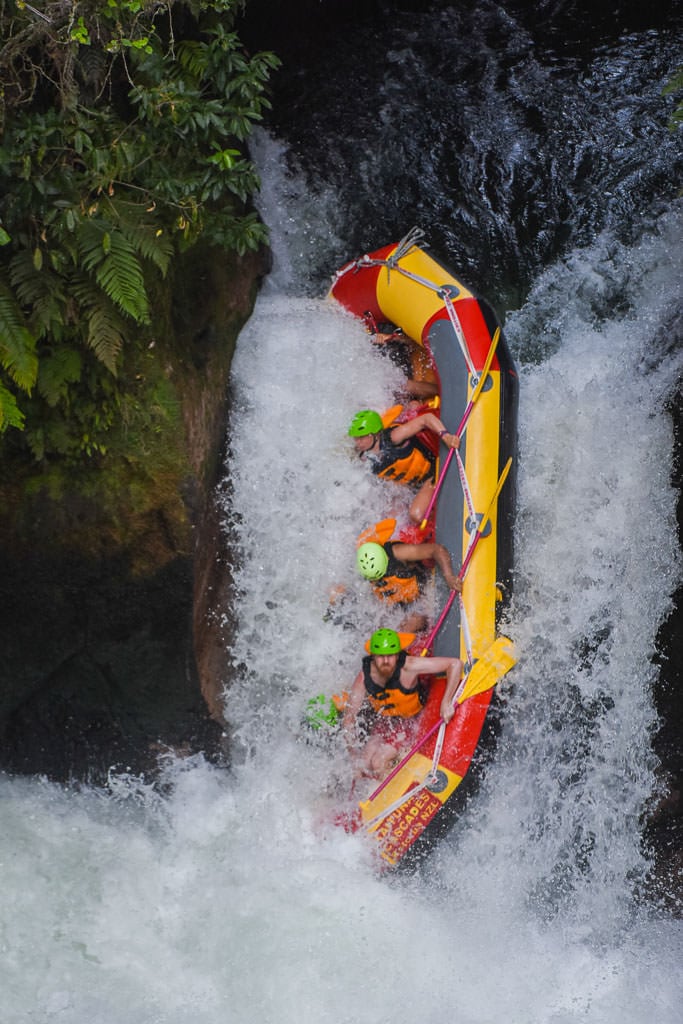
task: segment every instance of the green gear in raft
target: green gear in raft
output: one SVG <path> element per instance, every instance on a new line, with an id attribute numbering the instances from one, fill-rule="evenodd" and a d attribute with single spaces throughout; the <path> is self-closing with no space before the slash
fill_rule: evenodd
<path id="1" fill-rule="evenodd" d="M 332 698 L 322 694 L 320 694 L 307 701 L 305 719 L 308 725 L 317 730 L 327 727 L 333 728 L 337 725 L 340 717 L 340 713 Z"/>

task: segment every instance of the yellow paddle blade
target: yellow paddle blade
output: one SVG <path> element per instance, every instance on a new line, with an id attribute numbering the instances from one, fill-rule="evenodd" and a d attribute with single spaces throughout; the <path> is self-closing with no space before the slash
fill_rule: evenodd
<path id="1" fill-rule="evenodd" d="M 462 703 L 466 700 L 493 687 L 500 678 L 515 665 L 517 661 L 513 642 L 509 638 L 500 637 L 479 657 L 468 674 L 466 682 L 462 692 L 458 698 L 457 702 Z"/>

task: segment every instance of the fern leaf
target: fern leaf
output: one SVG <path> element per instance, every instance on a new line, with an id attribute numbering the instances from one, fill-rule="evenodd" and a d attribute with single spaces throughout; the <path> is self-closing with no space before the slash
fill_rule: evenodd
<path id="1" fill-rule="evenodd" d="M 182 40 L 178 45 L 176 51 L 178 61 L 180 65 L 196 78 L 199 79 L 206 73 L 208 65 L 208 50 L 205 44 L 192 40 Z"/>
<path id="2" fill-rule="evenodd" d="M 77 239 L 79 260 L 75 261 L 88 271 L 94 270 L 101 262 L 105 255 L 103 247 L 103 237 L 108 226 L 102 226 L 98 220 L 94 218 L 83 220 L 79 226 Z"/>
<path id="3" fill-rule="evenodd" d="M 112 301 L 138 323 L 149 323 L 149 307 L 142 269 L 133 246 L 117 228 L 111 230 L 111 225 L 103 225 L 96 222 L 91 222 L 79 236 L 79 244 L 82 254 L 82 266 L 89 271 L 94 271 L 97 282 Z"/>
<path id="4" fill-rule="evenodd" d="M 10 262 L 10 280 L 19 302 L 24 308 L 29 310 L 28 321 L 31 331 L 37 339 L 47 333 L 54 332 L 64 321 L 64 311 L 66 300 L 63 288 L 63 281 L 60 276 L 45 268 L 41 272 L 36 271 L 30 251 L 23 249 Z"/>
<path id="5" fill-rule="evenodd" d="M 24 415 L 18 407 L 15 396 L 6 388 L 0 382 L 0 434 L 4 433 L 8 427 L 15 427 L 22 430 L 24 424 Z"/>
<path id="6" fill-rule="evenodd" d="M 70 293 L 77 305 L 77 316 L 86 318 L 106 300 L 101 291 L 90 277 L 82 274 L 75 273 L 70 276 L 68 284 Z"/>
<path id="7" fill-rule="evenodd" d="M 157 234 L 155 228 L 148 224 L 142 223 L 121 223 L 121 230 L 124 236 L 141 256 L 152 263 L 160 270 L 161 274 L 165 277 L 174 249 L 173 244 L 169 236 L 164 233 Z"/>
<path id="8" fill-rule="evenodd" d="M 121 321 L 113 310 L 109 310 L 101 306 L 93 311 L 89 319 L 87 344 L 94 352 L 97 357 L 110 371 L 115 377 L 117 374 L 117 359 L 123 343 L 123 337 Z"/>
<path id="9" fill-rule="evenodd" d="M 44 292 L 43 273 L 36 270 L 31 251 L 23 247 L 11 260 L 9 267 L 9 279 L 19 302 L 25 307 L 31 307 L 35 301 L 41 298 Z"/>
<path id="10" fill-rule="evenodd" d="M 35 339 L 26 326 L 20 309 L 12 293 L 5 283 L 0 280 L 0 363 L 11 378 L 20 388 L 30 394 L 37 377 L 38 362 L 35 350 Z"/>
<path id="11" fill-rule="evenodd" d="M 129 315 L 138 323 L 149 323 L 149 307 L 142 268 L 131 243 L 117 232 L 110 237 L 110 250 L 96 271 L 96 279 L 109 297 L 118 307 Z"/>

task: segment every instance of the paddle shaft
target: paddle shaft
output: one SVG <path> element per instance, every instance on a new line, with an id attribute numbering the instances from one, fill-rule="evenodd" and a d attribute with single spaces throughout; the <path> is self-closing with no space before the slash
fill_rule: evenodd
<path id="1" fill-rule="evenodd" d="M 452 589 L 442 611 L 436 623 L 428 637 L 422 650 L 420 656 L 425 656 L 430 648 L 454 601 L 457 591 Z"/>

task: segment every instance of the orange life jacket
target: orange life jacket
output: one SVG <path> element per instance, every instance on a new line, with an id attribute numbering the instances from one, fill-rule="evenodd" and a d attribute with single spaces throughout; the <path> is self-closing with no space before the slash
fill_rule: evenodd
<path id="1" fill-rule="evenodd" d="M 402 562 L 393 555 L 393 542 L 388 542 L 382 545 L 387 554 L 389 560 L 385 574 L 382 578 L 370 582 L 377 597 L 393 604 L 408 604 L 414 602 L 421 595 L 427 573 L 425 567 L 419 562 Z"/>
<path id="2" fill-rule="evenodd" d="M 367 459 L 371 462 L 373 472 L 381 478 L 406 483 L 421 483 L 434 473 L 435 455 L 416 437 L 409 438 L 399 444 L 394 444 L 391 440 L 391 427 L 383 430 L 378 434 L 379 448 L 377 455 L 368 454 Z"/>
<path id="3" fill-rule="evenodd" d="M 383 545 L 392 538 L 396 530 L 397 522 L 396 518 L 386 518 L 363 531 L 356 541 L 357 548 L 368 541 Z M 397 541 L 409 544 L 434 543 L 434 521 L 431 517 L 424 530 L 420 525 L 410 523 L 402 526 L 396 537 Z"/>
<path id="4" fill-rule="evenodd" d="M 383 545 L 390 540 L 397 526 L 397 520 L 394 518 L 386 518 L 363 531 L 359 536 L 356 542 L 357 548 L 366 543 L 371 542 Z"/>
<path id="5" fill-rule="evenodd" d="M 403 687 L 400 682 L 400 674 L 406 659 L 406 651 L 401 651 L 398 657 L 396 667 L 390 679 L 382 686 L 375 683 L 370 674 L 372 659 L 369 655 L 363 658 L 362 667 L 365 687 L 369 702 L 376 713 L 386 717 L 399 717 L 408 718 L 417 715 L 422 709 L 426 701 L 426 693 L 423 685 L 419 683 L 414 689 L 408 690 Z"/>

